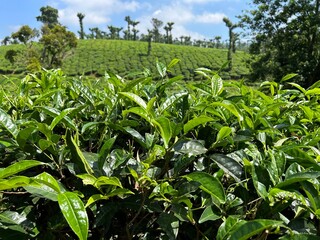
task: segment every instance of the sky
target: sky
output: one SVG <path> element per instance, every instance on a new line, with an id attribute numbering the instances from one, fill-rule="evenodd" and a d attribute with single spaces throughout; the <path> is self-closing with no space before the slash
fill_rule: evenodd
<path id="1" fill-rule="evenodd" d="M 138 34 L 147 33 L 147 29 L 152 29 L 151 19 L 156 18 L 163 21 L 164 25 L 168 22 L 174 22 L 172 33 L 173 37 L 189 36 L 193 39 L 206 40 L 212 39 L 216 36 L 221 36 L 223 40 L 228 39 L 228 30 L 223 21 L 223 17 L 227 17 L 233 22 L 238 22 L 237 16 L 243 13 L 242 11 L 249 8 L 248 0 L 148 0 L 150 1 L 142 0 L 1 0 L 0 17 L 0 39 L 9 36 L 23 25 L 28 25 L 33 28 L 41 28 L 41 23 L 36 21 L 36 17 L 40 15 L 40 8 L 44 6 L 50 6 L 59 10 L 59 22 L 75 33 L 79 30 L 79 21 L 76 14 L 80 12 L 86 15 L 83 21 L 85 33 L 89 33 L 88 28 L 97 27 L 104 31 L 108 32 L 107 25 L 126 28 L 128 24 L 124 21 L 125 16 L 129 16 L 132 20 L 141 22 L 135 27 L 139 30 Z M 166 34 L 162 26 L 161 33 Z"/>

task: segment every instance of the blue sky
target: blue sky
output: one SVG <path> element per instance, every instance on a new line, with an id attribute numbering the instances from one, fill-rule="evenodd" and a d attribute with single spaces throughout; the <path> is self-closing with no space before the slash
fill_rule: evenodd
<path id="1" fill-rule="evenodd" d="M 77 16 L 78 12 L 84 13 L 85 17 L 83 21 L 86 33 L 89 27 L 98 27 L 104 31 L 108 32 L 107 27 L 109 25 L 126 28 L 125 16 L 130 16 L 132 20 L 141 21 L 137 27 L 141 33 L 146 33 L 146 29 L 151 28 L 151 19 L 156 18 L 164 22 L 174 22 L 172 33 L 174 37 L 185 36 L 190 36 L 194 39 L 210 39 L 221 35 L 223 39 L 227 39 L 228 31 L 225 25 L 222 21 L 222 17 L 228 17 L 231 21 L 236 22 L 236 16 L 241 14 L 243 10 L 248 9 L 248 0 L 164 0 L 152 0 L 148 1 L 144 0 L 81 0 L 2 0 L 0 11 L 0 40 L 18 30 L 21 25 L 28 25 L 34 28 L 38 28 L 42 25 L 36 21 L 36 16 L 40 15 L 40 7 L 49 5 L 59 10 L 59 21 L 73 32 L 79 31 L 79 24 Z M 165 34 L 163 28 L 161 33 Z"/>

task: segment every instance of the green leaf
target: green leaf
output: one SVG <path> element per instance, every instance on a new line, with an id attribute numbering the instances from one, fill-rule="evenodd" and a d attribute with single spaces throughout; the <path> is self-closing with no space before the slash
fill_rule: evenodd
<path id="1" fill-rule="evenodd" d="M 316 178 L 320 177 L 320 172 L 313 172 L 309 171 L 311 172 L 301 172 L 290 175 L 282 182 L 276 185 L 275 187 L 277 188 L 281 188 L 285 187 L 294 183 L 300 182 L 308 180 L 316 179 Z"/>
<path id="2" fill-rule="evenodd" d="M 281 221 L 270 220 L 264 219 L 255 219 L 257 220 L 248 221 L 238 226 L 234 229 L 230 235 L 230 240 L 246 240 L 258 234 L 267 229 L 272 229 L 283 225 Z"/>
<path id="3" fill-rule="evenodd" d="M 171 140 L 172 136 L 172 131 L 170 121 L 168 118 L 164 117 L 160 117 L 158 118 L 152 121 L 152 122 L 156 127 L 160 134 L 164 142 L 165 149 L 166 148 L 168 148 L 170 140 Z"/>
<path id="4" fill-rule="evenodd" d="M 218 240 L 225 240 L 229 237 L 231 232 L 238 226 L 244 223 L 244 221 L 242 220 L 240 220 L 240 218 L 236 216 L 229 216 L 220 226 L 218 230 L 218 232 L 216 238 Z"/>
<path id="5" fill-rule="evenodd" d="M 20 161 L 15 163 L 3 169 L 0 169 L 0 179 L 5 178 L 11 176 L 28 169 L 37 166 L 42 165 L 46 164 L 45 163 L 34 160 L 22 160 Z"/>
<path id="6" fill-rule="evenodd" d="M 33 238 L 28 234 L 32 233 L 33 229 L 32 222 L 28 220 L 24 214 L 12 211 L 5 211 L 1 213 L 0 214 L 0 233 L 1 239 L 6 240 L 17 239 L 21 240 L 22 239 L 29 239 Z M 29 235 L 23 235 L 20 233 L 27 234 Z M 3 231 L 4 229 L 9 231 Z M 11 229 L 11 234 L 8 232 L 10 232 Z"/>
<path id="7" fill-rule="evenodd" d="M 218 96 L 222 93 L 223 89 L 223 81 L 221 77 L 218 75 L 216 74 L 212 76 L 211 82 L 212 92 L 213 96 Z"/>
<path id="8" fill-rule="evenodd" d="M 150 122 L 150 119 L 147 113 L 147 110 L 146 110 L 141 107 L 132 107 L 132 108 L 124 110 L 122 113 L 123 116 L 124 114 L 124 116 L 128 114 L 129 113 L 133 113 L 141 117 L 147 121 Z"/>
<path id="9" fill-rule="evenodd" d="M 319 95 L 320 93 L 320 88 L 316 88 L 306 91 L 305 95 L 307 96 L 310 95 Z"/>
<path id="10" fill-rule="evenodd" d="M 214 211 L 214 208 L 210 206 L 206 208 L 203 212 L 201 216 L 200 215 L 199 224 L 200 224 L 207 221 L 214 221 L 220 219 L 222 217 L 221 214 L 217 215 Z"/>
<path id="11" fill-rule="evenodd" d="M 170 96 L 171 97 L 166 98 L 164 102 L 160 105 L 159 110 L 160 110 L 159 113 L 161 114 L 167 109 L 170 107 L 176 102 L 180 99 L 187 95 L 188 95 L 188 93 L 184 91 L 176 93 L 175 93 Z"/>
<path id="12" fill-rule="evenodd" d="M 295 87 L 301 91 L 301 92 L 305 94 L 306 92 L 306 91 L 303 87 L 296 83 L 287 83 Z"/>
<path id="13" fill-rule="evenodd" d="M 289 80 L 299 75 L 297 74 L 291 73 L 293 74 L 288 74 L 282 78 L 280 82 L 281 82 L 281 83 Z"/>
<path id="14" fill-rule="evenodd" d="M 237 182 L 241 182 L 242 175 L 244 174 L 243 167 L 235 160 L 227 156 L 220 154 L 212 154 L 210 157 L 212 160 L 216 162 L 221 169 L 223 169 L 223 171 L 233 177 Z"/>
<path id="15" fill-rule="evenodd" d="M 167 237 L 171 240 L 175 240 L 178 234 L 179 227 L 179 223 L 178 218 L 175 217 L 173 213 L 168 213 L 162 212 L 164 213 L 161 213 L 157 221 L 161 228 L 166 234 Z"/>
<path id="16" fill-rule="evenodd" d="M 122 185 L 120 181 L 117 177 L 112 177 L 102 176 L 98 178 L 94 185 L 99 189 L 102 187 L 100 186 L 109 185 L 116 186 L 122 188 Z"/>
<path id="17" fill-rule="evenodd" d="M 61 113 L 58 109 L 50 107 L 41 106 L 37 106 L 34 108 L 41 110 L 50 116 L 54 118 L 58 117 Z M 77 130 L 77 126 L 74 123 L 68 116 L 64 116 L 60 121 L 62 121 L 68 127 L 74 130 Z"/>
<path id="18" fill-rule="evenodd" d="M 91 167 L 83 154 L 77 144 L 75 140 L 71 135 L 69 131 L 67 133 L 66 139 L 67 137 L 67 144 L 70 149 L 72 157 L 71 156 L 71 161 L 72 161 L 78 165 L 81 168 L 82 172 L 86 172 L 89 174 L 93 174 L 93 171 Z"/>
<path id="19" fill-rule="evenodd" d="M 243 118 L 242 114 L 238 111 L 237 107 L 233 104 L 233 102 L 225 100 L 222 102 L 215 102 L 210 105 L 213 106 L 221 106 L 228 110 L 229 111 L 236 117 L 237 117 L 239 122 L 242 122 L 244 118 Z"/>
<path id="20" fill-rule="evenodd" d="M 175 151 L 183 154 L 187 154 L 189 156 L 195 156 L 203 154 L 207 152 L 208 151 L 199 140 L 189 140 L 191 141 L 185 140 L 181 140 L 176 143 L 173 148 Z"/>
<path id="21" fill-rule="evenodd" d="M 62 110 L 60 114 L 53 119 L 49 127 L 51 131 L 52 131 L 57 124 L 62 120 L 63 120 L 63 119 L 67 121 L 65 117 L 71 112 L 76 109 L 74 108 L 66 108 L 68 109 L 64 109 L 63 112 Z"/>
<path id="22" fill-rule="evenodd" d="M 319 240 L 319 236 L 311 234 L 296 233 L 292 235 L 290 233 L 290 235 L 288 234 L 284 236 L 279 238 L 279 240 Z"/>
<path id="23" fill-rule="evenodd" d="M 127 189 L 122 189 L 118 188 L 109 193 L 105 195 L 99 194 L 92 195 L 88 200 L 85 206 L 85 208 L 86 208 L 97 201 L 103 200 L 107 200 L 111 197 L 115 196 L 119 196 L 122 197 L 124 195 L 134 194 L 133 192 Z"/>
<path id="24" fill-rule="evenodd" d="M 110 152 L 116 140 L 117 136 L 114 137 L 109 139 L 105 141 L 100 150 L 98 153 L 98 163 L 99 169 L 102 169 L 107 156 Z"/>
<path id="25" fill-rule="evenodd" d="M 231 135 L 232 131 L 233 130 L 229 127 L 225 126 L 223 127 L 219 130 L 219 131 L 217 135 L 216 142 L 218 142 L 226 138 Z"/>
<path id="26" fill-rule="evenodd" d="M 214 119 L 210 117 L 204 115 L 200 115 L 202 116 L 196 117 L 190 120 L 185 124 L 184 125 L 184 131 L 185 135 L 187 133 L 194 128 L 200 125 L 204 124 L 208 122 L 214 121 Z"/>
<path id="27" fill-rule="evenodd" d="M 60 192 L 61 192 L 59 184 L 55 178 L 49 174 L 45 172 L 40 174 L 33 178 L 32 177 L 32 181 L 28 185 L 24 187 L 25 190 L 32 194 L 42 197 L 46 198 L 53 201 L 57 201 L 57 197 Z"/>
<path id="28" fill-rule="evenodd" d="M 0 179 L 0 190 L 7 190 L 16 188 L 21 187 L 23 187 L 29 184 L 31 180 L 30 179 L 29 177 L 21 176 L 16 176 L 9 179 Z"/>
<path id="29" fill-rule="evenodd" d="M 168 64 L 167 68 L 170 69 L 176 65 L 176 64 L 180 62 L 180 59 L 178 59 L 174 58 L 174 60 L 173 58 L 169 64 Z"/>
<path id="30" fill-rule="evenodd" d="M 146 147 L 146 144 L 145 139 L 139 132 L 134 129 L 130 127 L 124 127 L 124 130 L 138 141 L 141 146 Z"/>
<path id="31" fill-rule="evenodd" d="M 166 74 L 167 68 L 163 63 L 158 61 L 158 58 L 156 61 L 156 67 L 158 71 L 158 72 L 162 78 L 164 78 Z"/>
<path id="32" fill-rule="evenodd" d="M 70 192 L 66 192 L 64 193 L 60 193 L 58 196 L 58 200 L 59 206 L 63 214 L 69 225 L 73 231 L 79 238 L 81 240 L 86 240 L 88 235 L 89 225 L 88 217 L 84 206 L 82 202 L 78 196 L 74 193 Z"/>
<path id="33" fill-rule="evenodd" d="M 208 193 L 221 204 L 222 204 L 226 202 L 226 198 L 225 194 L 224 189 L 220 181 L 213 176 L 207 173 L 203 172 L 194 172 L 184 176 L 187 180 L 191 181 L 195 181 L 201 184 L 200 187 L 202 190 Z"/>
<path id="34" fill-rule="evenodd" d="M 135 94 L 130 92 L 120 92 L 118 93 L 128 98 L 138 104 L 141 108 L 145 110 L 147 109 L 147 105 L 145 101 L 142 98 Z"/>
<path id="35" fill-rule="evenodd" d="M 15 138 L 16 138 L 19 132 L 17 125 L 16 125 L 12 119 L 9 114 L 8 114 L 3 110 L 0 107 L 0 124 Z"/>

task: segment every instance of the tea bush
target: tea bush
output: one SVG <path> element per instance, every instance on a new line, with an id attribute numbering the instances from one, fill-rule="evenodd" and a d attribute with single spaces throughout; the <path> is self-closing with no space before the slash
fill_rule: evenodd
<path id="1" fill-rule="evenodd" d="M 2 239 L 215 239 L 318 239 L 320 235 L 320 198 L 319 179 L 320 175 L 319 82 L 307 89 L 289 81 L 294 75 L 285 76 L 280 83 L 264 82 L 259 89 L 246 86 L 243 81 L 223 81 L 216 72 L 203 68 L 195 71 L 207 80 L 199 82 L 186 83 L 181 76 L 171 78 L 168 74 L 179 61 L 175 58 L 167 66 L 157 61 L 155 74 L 145 70 L 129 81 L 108 71 L 102 79 L 89 82 L 82 79 L 67 80 L 63 72 L 58 69 L 31 74 L 25 77 L 14 94 L 2 88 L 0 96 L 0 167 L 0 235 Z"/>

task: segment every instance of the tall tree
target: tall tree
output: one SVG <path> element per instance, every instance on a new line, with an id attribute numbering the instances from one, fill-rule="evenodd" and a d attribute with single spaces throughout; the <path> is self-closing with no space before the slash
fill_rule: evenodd
<path id="1" fill-rule="evenodd" d="M 123 28 L 121 27 L 116 27 L 115 30 L 116 34 L 116 38 L 119 39 L 120 39 L 120 32 L 121 32 Z"/>
<path id="2" fill-rule="evenodd" d="M 109 25 L 107 26 L 110 32 L 110 37 L 111 39 L 115 39 L 116 37 L 116 27 L 112 26 L 113 25 Z"/>
<path id="3" fill-rule="evenodd" d="M 169 43 L 169 29 L 167 25 L 166 26 L 165 24 L 164 29 L 166 32 L 166 43 Z"/>
<path id="4" fill-rule="evenodd" d="M 80 37 L 80 39 L 84 39 L 85 34 L 84 31 L 83 24 L 83 20 L 85 16 L 85 14 L 81 13 L 77 13 L 77 17 L 79 18 L 80 29 L 79 33 Z"/>
<path id="5" fill-rule="evenodd" d="M 149 56 L 151 53 L 152 47 L 151 42 L 152 44 L 152 39 L 154 32 L 152 30 L 148 29 L 147 32 L 148 30 L 147 38 L 148 44 L 147 55 Z"/>
<path id="6" fill-rule="evenodd" d="M 232 53 L 234 48 L 233 43 L 235 42 L 234 40 L 235 34 L 234 36 L 233 30 L 238 26 L 237 24 L 233 24 L 228 18 L 224 17 L 223 20 L 227 27 L 228 27 L 229 32 L 229 36 L 228 53 L 227 59 L 228 61 L 228 65 L 229 71 L 231 71 L 233 66 L 232 59 Z"/>
<path id="7" fill-rule="evenodd" d="M 47 7 L 41 7 L 40 9 L 41 15 L 36 17 L 37 21 L 39 21 L 43 23 L 44 24 L 49 26 L 49 28 L 52 28 L 54 25 L 59 24 L 58 17 L 59 19 L 58 10 L 50 6 L 45 6 Z"/>
<path id="8" fill-rule="evenodd" d="M 132 28 L 133 36 L 133 40 L 136 41 L 137 39 L 137 33 L 140 31 L 136 29 L 136 26 L 141 22 L 137 21 L 132 21 L 132 25 L 133 29 Z"/>
<path id="9" fill-rule="evenodd" d="M 160 29 L 163 24 L 164 23 L 160 20 L 156 18 L 152 18 L 151 22 L 153 27 L 153 28 L 152 32 L 153 30 L 154 40 L 156 42 L 160 42 Z"/>
<path id="10" fill-rule="evenodd" d="M 281 79 L 284 75 L 294 72 L 300 74 L 302 83 L 306 86 L 311 85 L 320 79 L 320 54 L 319 50 L 320 46 L 320 0 L 302 0 L 298 1 L 278 0 L 254 0 L 252 6 L 252 10 L 248 11 L 240 17 L 244 28 L 253 36 L 253 42 L 251 45 L 251 52 L 257 55 L 256 59 L 253 63 L 253 72 L 252 77 L 259 79 L 264 79 L 267 77 L 271 77 L 275 79 Z"/>
<path id="11" fill-rule="evenodd" d="M 169 22 L 167 23 L 169 34 L 169 42 L 171 45 L 173 41 L 172 38 L 173 40 L 172 35 L 172 31 L 174 23 L 175 22 Z"/>
<path id="12" fill-rule="evenodd" d="M 126 15 L 125 20 L 127 23 L 127 35 L 126 33 L 127 37 L 126 40 L 130 40 L 131 38 L 131 33 L 130 26 L 132 25 L 132 21 L 130 17 L 131 16 L 127 16 Z"/>

